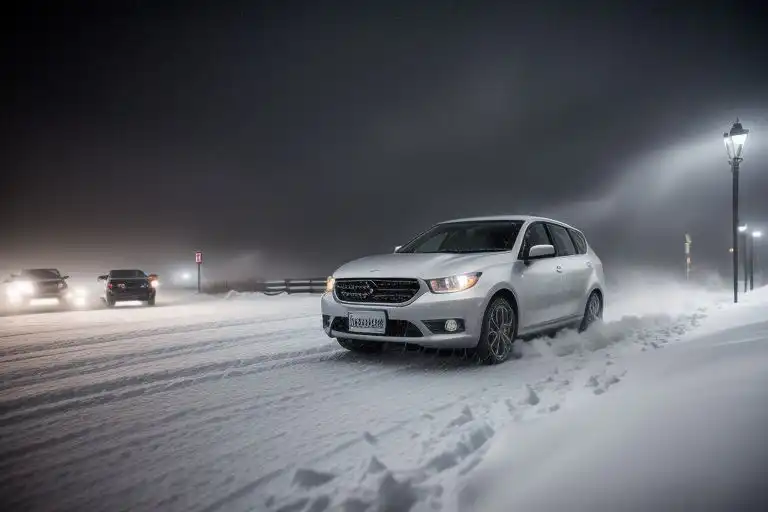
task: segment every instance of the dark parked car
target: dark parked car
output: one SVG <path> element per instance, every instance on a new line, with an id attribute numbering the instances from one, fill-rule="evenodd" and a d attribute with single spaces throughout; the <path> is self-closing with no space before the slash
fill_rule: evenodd
<path id="1" fill-rule="evenodd" d="M 5 294 L 7 302 L 13 308 L 25 307 L 36 303 L 50 301 L 61 306 L 81 305 L 85 300 L 85 290 L 71 290 L 67 283 L 69 276 L 61 274 L 58 269 L 46 268 L 37 268 L 35 269 L 23 269 L 19 273 L 10 275 L 4 282 L 5 286 Z"/>
<path id="2" fill-rule="evenodd" d="M 104 294 L 103 299 L 108 307 L 113 307 L 117 302 L 126 301 L 141 301 L 150 306 L 154 306 L 156 298 L 156 289 L 159 283 L 155 274 L 146 274 L 144 271 L 136 269 L 124 269 L 120 270 L 111 270 L 108 274 L 99 276 L 98 281 L 104 283 Z"/>

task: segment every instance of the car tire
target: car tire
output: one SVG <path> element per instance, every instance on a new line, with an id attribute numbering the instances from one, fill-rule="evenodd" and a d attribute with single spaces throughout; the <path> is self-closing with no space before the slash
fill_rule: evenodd
<path id="1" fill-rule="evenodd" d="M 371 342 L 360 340 L 338 338 L 337 341 L 341 347 L 353 352 L 372 354 L 382 352 L 384 344 L 379 342 Z"/>
<path id="2" fill-rule="evenodd" d="M 106 298 L 105 299 L 104 298 L 105 302 L 107 308 L 112 308 L 115 306 L 116 302 L 114 299 Z"/>
<path id="3" fill-rule="evenodd" d="M 590 326 L 596 322 L 602 319 L 603 309 L 603 302 L 601 296 L 597 291 L 593 291 L 590 295 L 586 303 L 584 315 L 578 330 L 580 332 L 584 332 L 589 329 Z"/>
<path id="4" fill-rule="evenodd" d="M 481 335 L 474 353 L 474 358 L 477 363 L 490 365 L 502 363 L 508 359 L 512 353 L 513 344 L 517 333 L 517 317 L 514 309 L 506 298 L 500 296 L 492 299 L 483 316 Z"/>
<path id="5" fill-rule="evenodd" d="M 152 307 L 150 306 L 155 306 L 156 302 L 156 301 L 155 297 L 152 297 L 146 301 L 146 305 Z"/>

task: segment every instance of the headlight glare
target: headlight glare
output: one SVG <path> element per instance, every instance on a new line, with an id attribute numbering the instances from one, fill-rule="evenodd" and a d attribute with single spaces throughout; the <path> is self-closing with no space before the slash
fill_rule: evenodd
<path id="1" fill-rule="evenodd" d="M 326 284 L 326 293 L 330 293 L 333 292 L 334 287 L 335 283 L 335 278 L 331 276 L 330 275 L 327 279 Z"/>
<path id="2" fill-rule="evenodd" d="M 33 283 L 28 281 L 17 281 L 13 283 L 12 289 L 17 293 L 21 295 L 30 295 L 34 294 L 35 290 Z"/>
<path id="3" fill-rule="evenodd" d="M 481 275 L 481 272 L 476 272 L 429 280 L 428 283 L 430 290 L 434 293 L 451 293 L 463 291 L 473 287 L 478 281 Z"/>
<path id="4" fill-rule="evenodd" d="M 150 283 L 151 287 L 156 288 L 159 286 L 159 281 L 157 280 L 152 280 Z"/>

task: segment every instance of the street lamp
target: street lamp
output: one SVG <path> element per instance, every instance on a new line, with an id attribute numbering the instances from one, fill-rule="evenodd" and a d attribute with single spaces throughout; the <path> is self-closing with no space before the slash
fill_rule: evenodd
<path id="1" fill-rule="evenodd" d="M 762 231 L 753 231 L 751 234 L 752 242 L 751 242 L 749 263 L 750 273 L 750 290 L 754 290 L 754 258 L 755 246 L 756 240 L 762 237 Z"/>
<path id="2" fill-rule="evenodd" d="M 747 231 L 748 227 L 747 223 L 742 225 L 738 226 L 738 231 L 744 239 L 743 246 L 744 250 L 743 259 L 744 287 L 745 294 L 748 290 L 748 236 Z"/>
<path id="3" fill-rule="evenodd" d="M 738 303 L 738 228 L 739 224 L 738 213 L 738 193 L 739 189 L 738 184 L 739 166 L 742 159 L 743 150 L 749 131 L 744 129 L 737 118 L 730 131 L 724 134 L 724 142 L 731 166 L 733 179 L 732 229 L 733 245 L 733 279 L 734 303 Z"/>

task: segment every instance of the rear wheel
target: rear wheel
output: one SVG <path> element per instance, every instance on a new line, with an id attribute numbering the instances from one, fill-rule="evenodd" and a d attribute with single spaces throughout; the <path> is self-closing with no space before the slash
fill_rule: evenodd
<path id="1" fill-rule="evenodd" d="M 342 347 L 353 352 L 366 353 L 377 353 L 382 351 L 383 347 L 383 343 L 377 342 L 371 342 L 360 340 L 338 338 L 337 341 Z"/>
<path id="2" fill-rule="evenodd" d="M 105 300 L 106 307 L 111 308 L 112 308 L 115 306 L 116 302 L 115 300 L 109 297 L 107 297 L 103 300 Z"/>
<path id="3" fill-rule="evenodd" d="M 497 364 L 506 361 L 512 352 L 512 347 L 517 329 L 517 321 L 515 312 L 508 300 L 503 297 L 496 297 L 491 302 L 484 313 L 480 339 L 473 356 L 477 362 L 483 364 Z"/>
<path id="4" fill-rule="evenodd" d="M 593 291 L 590 295 L 585 308 L 584 316 L 579 328 L 579 332 L 584 332 L 594 323 L 602 318 L 603 309 L 603 305 L 601 297 L 597 291 Z"/>

